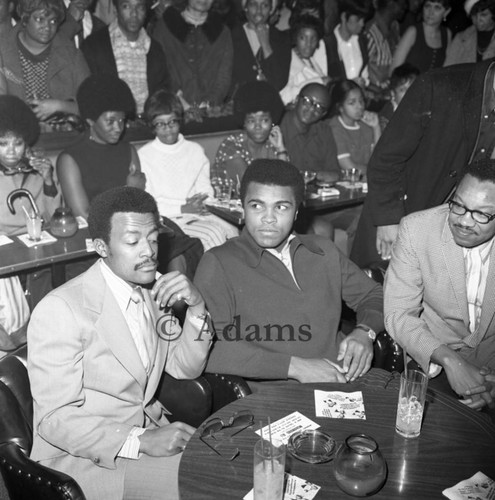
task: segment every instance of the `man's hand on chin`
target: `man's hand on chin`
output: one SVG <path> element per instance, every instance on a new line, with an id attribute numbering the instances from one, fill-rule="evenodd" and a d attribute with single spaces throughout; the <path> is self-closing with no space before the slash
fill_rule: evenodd
<path id="1" fill-rule="evenodd" d="M 370 369 L 373 356 L 373 342 L 362 328 L 357 328 L 352 332 L 346 336 L 339 346 L 338 361 L 343 361 L 343 368 L 346 380 L 351 382 L 363 375 Z"/>
<path id="2" fill-rule="evenodd" d="M 291 359 L 289 367 L 288 378 L 297 380 L 302 383 L 338 382 L 343 384 L 347 381 L 344 375 L 343 369 L 338 365 L 326 359 L 314 358 L 307 359 L 294 356 Z"/>

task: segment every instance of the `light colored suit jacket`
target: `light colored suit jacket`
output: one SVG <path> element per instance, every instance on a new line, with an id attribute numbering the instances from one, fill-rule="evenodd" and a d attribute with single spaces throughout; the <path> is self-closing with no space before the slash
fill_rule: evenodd
<path id="1" fill-rule="evenodd" d="M 414 213 L 404 218 L 400 225 L 399 234 L 385 279 L 384 298 L 385 326 L 390 335 L 428 372 L 431 355 L 435 349 L 444 344 L 456 349 L 461 348 L 461 353 L 482 364 L 495 364 L 495 353 L 481 348 L 480 343 L 495 334 L 495 244 L 491 251 L 488 275 L 479 327 L 475 333 L 470 333 L 463 249 L 455 243 L 447 221 L 448 215 L 448 205 L 443 205 L 427 210 Z"/>
<path id="2" fill-rule="evenodd" d="M 210 345 L 209 335 L 204 335 L 186 318 L 182 334 L 176 341 L 168 342 L 159 337 L 153 366 L 148 378 L 123 315 L 100 270 L 99 261 L 85 273 L 52 292 L 41 301 L 34 311 L 28 330 L 28 370 L 34 402 L 33 443 L 31 458 L 73 476 L 85 491 L 98 491 L 98 498 L 113 499 L 122 498 L 126 459 L 116 458 L 132 427 L 154 427 L 166 424 L 165 409 L 153 397 L 164 369 L 176 378 L 194 378 L 203 371 Z M 156 319 L 161 315 L 146 293 L 146 300 Z"/>

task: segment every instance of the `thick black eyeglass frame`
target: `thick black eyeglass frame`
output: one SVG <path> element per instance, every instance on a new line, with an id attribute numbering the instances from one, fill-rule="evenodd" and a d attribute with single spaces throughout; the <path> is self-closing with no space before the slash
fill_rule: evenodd
<path id="1" fill-rule="evenodd" d="M 468 208 L 462 204 L 453 200 L 450 200 L 447 202 L 449 206 L 449 210 L 456 215 L 462 216 L 468 213 L 470 214 L 472 219 L 476 222 L 480 224 L 487 224 L 495 218 L 495 214 L 489 214 L 476 210 L 472 210 Z M 480 216 L 486 217 L 487 220 L 480 220 L 475 217 Z M 463 213 L 456 212 L 455 209 L 460 209 Z"/>

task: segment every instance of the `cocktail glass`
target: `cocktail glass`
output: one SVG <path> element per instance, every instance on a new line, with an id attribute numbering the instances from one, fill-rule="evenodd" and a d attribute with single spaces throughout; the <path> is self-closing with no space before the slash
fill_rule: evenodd
<path id="1" fill-rule="evenodd" d="M 316 175 L 317 175 L 315 171 L 305 170 L 303 172 L 303 178 L 305 185 L 305 192 L 307 195 L 308 184 L 313 181 L 316 177 Z"/>

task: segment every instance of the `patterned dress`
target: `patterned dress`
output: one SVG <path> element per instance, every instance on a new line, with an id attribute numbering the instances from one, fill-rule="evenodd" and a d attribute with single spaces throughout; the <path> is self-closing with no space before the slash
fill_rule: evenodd
<path id="1" fill-rule="evenodd" d="M 262 154 L 255 159 L 249 150 L 247 141 L 248 141 L 247 133 L 243 131 L 238 133 L 230 135 L 223 141 L 218 150 L 215 159 L 214 170 L 212 176 L 217 172 L 222 170 L 226 170 L 228 177 L 237 182 L 237 177 L 241 178 L 244 172 L 245 168 L 251 164 L 253 160 L 261 158 L 270 159 L 277 159 L 276 148 L 268 141 L 266 141 Z M 242 172 L 238 170 L 235 166 L 229 164 L 231 160 L 236 160 L 239 159 L 245 161 L 245 166 Z"/>

